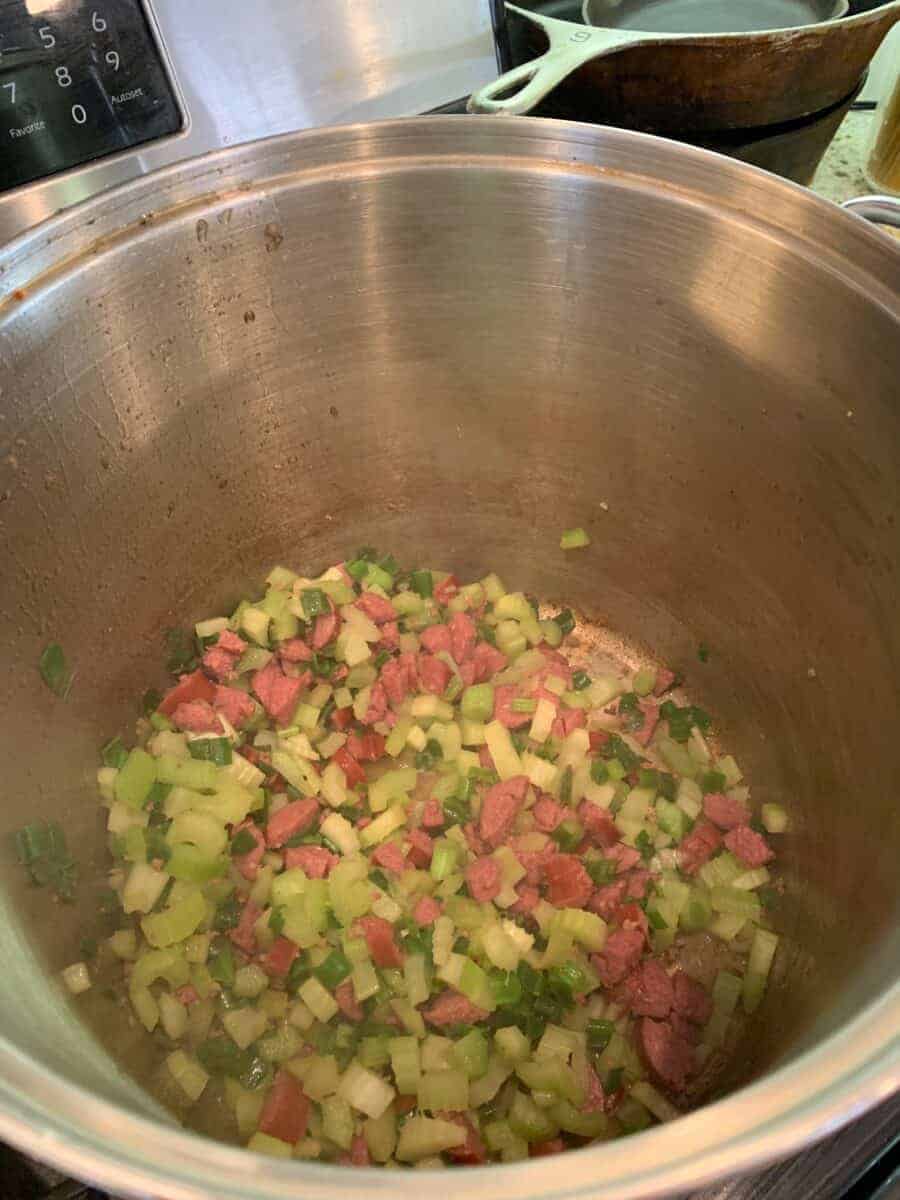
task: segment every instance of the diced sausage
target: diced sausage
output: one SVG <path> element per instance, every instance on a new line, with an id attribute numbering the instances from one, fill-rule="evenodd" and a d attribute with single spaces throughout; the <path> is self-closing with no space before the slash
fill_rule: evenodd
<path id="1" fill-rule="evenodd" d="M 459 590 L 459 584 L 457 579 L 454 574 L 449 574 L 445 579 L 434 585 L 433 593 L 433 597 L 438 604 L 445 607 L 457 594 Z"/>
<path id="2" fill-rule="evenodd" d="M 239 689 L 219 685 L 216 689 L 216 693 L 213 703 L 215 710 L 222 713 L 232 726 L 236 729 L 241 728 L 247 720 L 251 718 L 256 710 L 253 700 L 247 693 Z"/>
<path id="3" fill-rule="evenodd" d="M 235 826 L 232 836 L 244 831 L 248 832 L 254 839 L 255 845 L 253 849 L 242 855 L 233 858 L 234 865 L 243 877 L 251 881 L 256 879 L 258 872 L 259 866 L 264 856 L 266 848 L 265 836 L 252 820 L 248 819 Z"/>
<path id="4" fill-rule="evenodd" d="M 316 617 L 311 638 L 311 646 L 314 651 L 320 651 L 337 636 L 341 623 L 340 615 L 333 609 L 326 613 L 321 613 Z"/>
<path id="5" fill-rule="evenodd" d="M 527 916 L 531 914 L 540 902 L 540 893 L 536 887 L 527 883 L 522 883 L 515 888 L 518 898 L 509 908 L 508 912 Z"/>
<path id="6" fill-rule="evenodd" d="M 278 1071 L 273 1085 L 266 1098 L 259 1121 L 260 1132 L 292 1145 L 306 1136 L 310 1112 L 310 1103 L 294 1076 L 283 1068 Z"/>
<path id="7" fill-rule="evenodd" d="M 617 844 L 607 848 L 605 852 L 604 857 L 615 862 L 617 874 L 622 874 L 633 869 L 642 861 L 640 852 L 633 847 L 628 846 L 624 843 L 618 842 Z"/>
<path id="8" fill-rule="evenodd" d="M 505 655 L 487 642 L 479 640 L 474 647 L 472 659 L 475 672 L 472 682 L 487 682 L 496 674 L 506 668 L 508 660 Z"/>
<path id="9" fill-rule="evenodd" d="M 424 692 L 439 696 L 443 695 L 451 676 L 451 670 L 446 663 L 432 655 L 424 654 L 419 656 L 417 665 L 420 685 Z"/>
<path id="10" fill-rule="evenodd" d="M 564 1143 L 561 1137 L 557 1137 L 541 1142 L 531 1142 L 528 1147 L 529 1151 L 529 1157 L 542 1157 L 554 1155 L 562 1152 L 566 1149 Z"/>
<path id="11" fill-rule="evenodd" d="M 482 1009 L 476 1006 L 464 996 L 452 989 L 447 989 L 438 996 L 422 1011 L 425 1021 L 436 1027 L 458 1024 L 474 1024 L 485 1020 L 488 1014 Z"/>
<path id="12" fill-rule="evenodd" d="M 332 711 L 330 719 L 332 724 L 336 730 L 343 731 L 349 728 L 355 720 L 353 708 L 348 706 L 348 707 L 336 709 Z"/>
<path id="13" fill-rule="evenodd" d="M 487 1154 L 485 1146 L 479 1134 L 468 1119 L 458 1112 L 440 1111 L 437 1115 L 442 1119 L 452 1122 L 465 1130 L 466 1134 L 466 1141 L 460 1146 L 451 1149 L 446 1152 L 448 1157 L 454 1162 L 461 1165 L 478 1165 L 487 1162 Z"/>
<path id="14" fill-rule="evenodd" d="M 656 959 L 648 958 L 642 962 L 635 973 L 635 986 L 631 1003 L 631 1010 L 635 1015 L 662 1019 L 667 1018 L 672 1009 L 674 1000 L 674 990 L 672 981 L 662 965 Z"/>
<path id="15" fill-rule="evenodd" d="M 409 675 L 406 665 L 402 660 L 402 658 L 392 658 L 383 665 L 379 678 L 380 682 L 373 685 L 373 692 L 380 686 L 385 696 L 385 710 L 387 699 L 395 706 L 399 706 L 406 697 L 410 689 Z"/>
<path id="16" fill-rule="evenodd" d="M 297 637 L 281 642 L 279 649 L 279 655 L 284 661 L 294 663 L 312 661 L 313 652 L 301 638 Z"/>
<path id="17" fill-rule="evenodd" d="M 653 689 L 654 695 L 660 696 L 666 693 L 674 684 L 676 677 L 674 672 L 665 668 L 660 668 L 657 672 L 656 681 Z"/>
<path id="18" fill-rule="evenodd" d="M 395 842 L 385 842 L 378 846 L 372 854 L 372 860 L 376 865 L 394 873 L 399 874 L 407 869 L 407 861 L 399 845 Z"/>
<path id="19" fill-rule="evenodd" d="M 551 795 L 543 794 L 537 801 L 531 810 L 537 828 L 546 833 L 552 833 L 570 813 L 568 809 L 556 801 Z"/>
<path id="20" fill-rule="evenodd" d="M 430 653 L 435 655 L 440 652 L 451 653 L 451 636 L 449 626 L 442 624 L 436 624 L 423 629 L 419 635 L 422 646 Z"/>
<path id="21" fill-rule="evenodd" d="M 490 857 L 478 858 L 468 866 L 465 873 L 467 886 L 470 894 L 473 899 L 481 903 L 492 901 L 501 891 L 501 872 L 499 864 L 496 860 Z"/>
<path id="22" fill-rule="evenodd" d="M 494 848 L 498 847 L 507 837 L 524 802 L 529 782 L 527 776 L 521 775 L 499 782 L 488 789 L 483 798 L 479 821 L 479 834 L 484 841 Z"/>
<path id="23" fill-rule="evenodd" d="M 171 718 L 174 725 L 181 730 L 194 733 L 212 733 L 219 734 L 223 733 L 223 727 L 215 711 L 210 703 L 204 700 L 196 700 L 180 704 L 175 710 Z"/>
<path id="24" fill-rule="evenodd" d="M 421 822 L 424 827 L 430 829 L 441 828 L 444 823 L 444 813 L 440 802 L 434 797 L 429 797 L 423 806 Z"/>
<path id="25" fill-rule="evenodd" d="M 648 870 L 636 869 L 627 873 L 625 877 L 625 899 L 641 900 L 645 898 L 652 875 Z"/>
<path id="26" fill-rule="evenodd" d="M 352 788 L 366 781 L 365 771 L 346 745 L 338 748 L 332 757 L 332 761 L 340 768 L 344 775 L 347 785 Z"/>
<path id="27" fill-rule="evenodd" d="M 694 1050 L 690 1043 L 677 1034 L 670 1023 L 643 1018 L 638 1027 L 638 1042 L 644 1058 L 651 1072 L 664 1087 L 675 1092 L 682 1091 L 688 1078 L 694 1073 L 696 1065 Z"/>
<path id="28" fill-rule="evenodd" d="M 203 667 L 208 674 L 220 682 L 232 679 L 236 671 L 236 657 L 230 654 L 225 650 L 217 646 L 212 646 L 204 652 L 202 660 Z"/>
<path id="29" fill-rule="evenodd" d="M 262 703 L 268 714 L 281 726 L 288 726 L 296 709 L 299 696 L 304 686 L 304 680 L 287 677 L 282 670 L 277 660 L 273 658 L 267 665 L 253 675 L 252 690 Z"/>
<path id="30" fill-rule="evenodd" d="M 412 911 L 413 920 L 420 926 L 432 925 L 443 911 L 440 903 L 431 896 L 422 896 L 417 902 Z"/>
<path id="31" fill-rule="evenodd" d="M 231 630 L 225 629 L 219 635 L 216 646 L 235 656 L 242 655 L 247 648 L 247 643 Z"/>
<path id="32" fill-rule="evenodd" d="M 673 978 L 673 1005 L 676 1013 L 688 1021 L 699 1026 L 705 1026 L 712 1015 L 712 1000 L 706 989 L 683 971 L 678 971 Z"/>
<path id="33" fill-rule="evenodd" d="M 598 889 L 589 900 L 587 904 L 588 909 L 596 913 L 608 921 L 610 920 L 623 901 L 627 880 L 626 878 L 621 878 Z"/>
<path id="34" fill-rule="evenodd" d="M 725 836 L 724 841 L 727 848 L 748 868 L 753 869 L 763 866 L 774 858 L 774 854 L 763 836 L 748 826 L 743 826 L 731 830 Z"/>
<path id="35" fill-rule="evenodd" d="M 606 848 L 614 846 L 619 840 L 621 835 L 611 814 L 599 805 L 589 800 L 583 800 L 578 809 L 578 818 L 584 829 L 586 834 L 596 846 Z"/>
<path id="36" fill-rule="evenodd" d="M 458 665 L 465 662 L 472 656 L 477 638 L 477 630 L 475 624 L 468 614 L 460 612 L 454 614 L 449 623 L 449 630 L 451 638 L 451 653 L 454 660 Z"/>
<path id="37" fill-rule="evenodd" d="M 374 762 L 383 757 L 386 737 L 373 731 L 367 731 L 361 734 L 350 732 L 346 743 L 346 747 L 350 754 L 359 762 Z"/>
<path id="38" fill-rule="evenodd" d="M 340 860 L 338 855 L 321 846 L 309 845 L 310 846 L 290 847 L 285 850 L 285 867 L 290 868 L 299 867 L 309 878 L 320 879 L 325 878 L 329 875 L 331 870 Z"/>
<path id="39" fill-rule="evenodd" d="M 200 996 L 196 989 L 191 985 L 184 985 L 176 990 L 175 994 L 180 1003 L 189 1008 L 200 1000 Z"/>
<path id="40" fill-rule="evenodd" d="M 383 720 L 387 712 L 388 695 L 386 691 L 386 687 L 381 681 L 376 681 L 372 686 L 367 710 L 364 719 L 364 724 L 371 725 Z M 382 672 L 382 677 L 387 667 L 392 665 L 388 662 Z"/>
<path id="41" fill-rule="evenodd" d="M 679 863 L 682 871 L 693 876 L 712 856 L 722 845 L 722 836 L 710 821 L 699 821 L 679 845 Z"/>
<path id="42" fill-rule="evenodd" d="M 229 939 L 248 955 L 252 955 L 256 948 L 256 942 L 254 930 L 256 923 L 262 914 L 262 909 L 249 899 L 243 909 L 238 924 L 228 932 Z"/>
<path id="43" fill-rule="evenodd" d="M 634 968 L 640 959 L 644 946 L 644 936 L 636 930 L 617 929 L 610 933 L 602 951 L 598 954 L 592 955 L 591 960 L 597 970 L 600 979 L 604 986 L 608 988 L 619 985 Z"/>
<path id="44" fill-rule="evenodd" d="M 383 968 L 390 967 L 403 967 L 403 955 L 395 941 L 393 925 L 383 918 L 373 915 L 367 915 L 356 921 L 365 938 L 370 955 L 376 966 Z"/>
<path id="45" fill-rule="evenodd" d="M 557 845 L 549 840 L 541 850 L 527 850 L 521 848 L 521 842 L 520 838 L 514 838 L 510 843 L 520 863 L 526 872 L 525 881 L 530 884 L 537 886 L 544 882 L 544 874 L 547 864 L 555 858 L 558 853 Z"/>
<path id="46" fill-rule="evenodd" d="M 551 727 L 553 736 L 561 740 L 565 738 L 576 729 L 586 726 L 586 715 L 583 709 L 563 707 Z"/>
<path id="47" fill-rule="evenodd" d="M 579 859 L 574 854 L 557 854 L 544 866 L 544 875 L 547 885 L 550 903 L 557 907 L 582 908 L 588 901 L 594 890 L 593 882 Z"/>
<path id="48" fill-rule="evenodd" d="M 703 810 L 706 817 L 722 830 L 730 830 L 749 823 L 750 816 L 749 811 L 744 803 L 739 800 L 720 793 L 709 793 L 703 797 Z"/>
<path id="49" fill-rule="evenodd" d="M 378 643 L 379 649 L 391 651 L 398 649 L 400 636 L 399 625 L 397 621 L 390 621 L 381 626 L 381 637 Z"/>
<path id="50" fill-rule="evenodd" d="M 269 818 L 266 831 L 267 844 L 271 848 L 279 847 L 292 838 L 306 832 L 313 826 L 319 813 L 319 806 L 314 797 L 304 797 L 289 803 Z"/>
<path id="51" fill-rule="evenodd" d="M 284 978 L 288 973 L 299 952 L 299 947 L 286 937 L 278 936 L 260 961 L 261 968 L 271 977 L 278 978 Z"/>
<path id="52" fill-rule="evenodd" d="M 433 842 L 431 837 L 421 829 L 409 829 L 406 836 L 410 844 L 410 849 L 408 855 L 410 863 L 417 868 L 427 867 L 431 860 L 433 852 Z"/>
<path id="53" fill-rule="evenodd" d="M 629 902 L 619 906 L 612 918 L 613 923 L 617 925 L 624 931 L 637 931 L 646 943 L 649 937 L 649 923 L 646 913 L 638 903 Z"/>
<path id="54" fill-rule="evenodd" d="M 180 704 L 196 701 L 202 701 L 211 702 L 215 694 L 215 686 L 200 669 L 190 674 L 181 676 L 178 684 L 168 691 L 158 707 L 158 711 L 164 715 L 171 717 Z"/>
<path id="55" fill-rule="evenodd" d="M 365 1015 L 364 1011 L 356 999 L 351 980 L 346 979 L 334 989 L 334 999 L 343 1015 L 348 1019 L 355 1022 L 363 1021 Z"/>
<path id="56" fill-rule="evenodd" d="M 471 821 L 463 826 L 463 830 L 469 850 L 477 856 L 481 856 L 487 853 L 488 848 Z"/>
<path id="57" fill-rule="evenodd" d="M 518 688 L 514 685 L 503 685 L 495 687 L 493 717 L 508 729 L 516 729 L 530 723 L 532 719 L 531 714 L 516 711 L 511 707 L 512 703 L 518 696 Z"/>
<path id="58" fill-rule="evenodd" d="M 351 1147 L 349 1153 L 341 1158 L 340 1162 L 346 1165 L 351 1165 L 357 1167 L 366 1167 L 371 1165 L 368 1147 L 365 1137 L 361 1134 L 355 1134 L 351 1141 Z"/>
<path id="59" fill-rule="evenodd" d="M 356 600 L 356 606 L 372 621 L 376 624 L 383 624 L 397 619 L 397 612 L 392 603 L 388 600 L 374 592 L 366 591 Z"/>
<path id="60" fill-rule="evenodd" d="M 605 1111 L 608 1104 L 608 1099 L 600 1080 L 592 1066 L 588 1065 L 587 1070 L 587 1095 L 581 1112 L 592 1112 Z"/>
<path id="61" fill-rule="evenodd" d="M 641 728 L 633 732 L 632 736 L 642 746 L 647 746 L 659 722 L 659 705 L 653 700 L 639 700 L 639 706 L 644 716 L 644 722 Z"/>

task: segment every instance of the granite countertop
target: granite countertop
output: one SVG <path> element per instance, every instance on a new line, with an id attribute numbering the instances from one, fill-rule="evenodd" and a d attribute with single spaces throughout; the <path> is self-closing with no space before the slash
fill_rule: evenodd
<path id="1" fill-rule="evenodd" d="M 871 110 L 849 111 L 813 177 L 811 188 L 818 194 L 837 203 L 841 203 L 853 197 L 873 193 L 863 173 L 864 157 L 875 113 Z"/>

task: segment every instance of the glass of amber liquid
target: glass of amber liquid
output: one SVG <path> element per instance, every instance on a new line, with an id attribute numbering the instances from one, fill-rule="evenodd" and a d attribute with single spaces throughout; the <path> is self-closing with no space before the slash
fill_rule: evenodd
<path id="1" fill-rule="evenodd" d="M 900 195 L 900 72 L 895 79 L 892 91 L 888 92 L 889 97 L 871 143 L 865 170 L 868 181 L 876 192 Z"/>

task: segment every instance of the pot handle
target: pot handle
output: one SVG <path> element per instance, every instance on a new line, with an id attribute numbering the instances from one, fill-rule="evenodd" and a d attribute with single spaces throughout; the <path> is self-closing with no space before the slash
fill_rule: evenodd
<path id="1" fill-rule="evenodd" d="M 872 195 L 853 198 L 843 203 L 841 207 L 846 210 L 873 223 L 883 225 L 900 228 L 900 198 L 888 196 Z"/>
<path id="2" fill-rule="evenodd" d="M 561 82 L 587 61 L 639 44 L 658 41 L 660 36 L 590 27 L 539 15 L 506 3 L 506 9 L 528 20 L 543 30 L 551 43 L 548 50 L 540 57 L 518 66 L 473 93 L 467 104 L 467 112 L 474 113 L 521 115 L 528 113 Z M 504 94 L 517 85 L 524 85 L 512 95 L 504 98 Z"/>

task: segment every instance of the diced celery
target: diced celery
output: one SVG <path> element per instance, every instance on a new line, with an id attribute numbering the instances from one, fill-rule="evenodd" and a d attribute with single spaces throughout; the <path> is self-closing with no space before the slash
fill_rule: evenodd
<path id="1" fill-rule="evenodd" d="M 762 886 L 769 882 L 771 876 L 765 867 L 760 867 L 746 872 L 734 879 L 731 885 L 735 890 L 753 890 Z"/>
<path id="2" fill-rule="evenodd" d="M 253 642 L 264 648 L 269 646 L 269 632 L 270 616 L 262 607 L 248 606 L 243 609 L 240 619 L 240 628 Z"/>
<path id="3" fill-rule="evenodd" d="M 317 1102 L 324 1100 L 328 1096 L 333 1095 L 337 1092 L 340 1085 L 341 1077 L 336 1058 L 330 1054 L 326 1056 L 313 1056 L 306 1069 L 303 1076 L 303 1084 L 304 1090 L 309 1097 Z"/>
<path id="4" fill-rule="evenodd" d="M 494 702 L 494 687 L 490 684 L 479 684 L 468 687 L 463 693 L 461 700 L 461 710 L 463 717 L 470 721 L 484 723 L 490 720 L 493 714 Z"/>
<path id="5" fill-rule="evenodd" d="M 560 548 L 563 550 L 572 550 L 587 547 L 590 543 L 590 538 L 582 527 L 577 527 L 563 532 L 560 541 Z"/>
<path id="6" fill-rule="evenodd" d="M 549 1114 L 537 1106 L 531 1098 L 521 1091 L 517 1090 L 508 1117 L 509 1126 L 515 1134 L 529 1142 L 550 1140 L 558 1133 L 559 1127 Z"/>
<path id="7" fill-rule="evenodd" d="M 396 1094 L 395 1090 L 377 1075 L 361 1066 L 356 1062 L 352 1062 L 344 1074 L 337 1092 L 351 1107 L 371 1118 L 376 1119 L 382 1116 L 392 1102 Z"/>
<path id="8" fill-rule="evenodd" d="M 768 833 L 777 834 L 786 832 L 789 825 L 789 818 L 787 812 L 782 806 L 772 803 L 764 803 L 761 809 L 761 817 L 763 825 Z"/>
<path id="9" fill-rule="evenodd" d="M 712 990 L 713 1013 L 704 1033 L 703 1040 L 707 1045 L 716 1046 L 722 1041 L 742 993 L 743 985 L 741 978 L 731 972 L 719 971 L 714 982 Z"/>
<path id="10" fill-rule="evenodd" d="M 124 764 L 119 770 L 115 779 L 114 788 L 115 797 L 118 802 L 134 809 L 142 808 L 157 777 L 158 761 L 141 748 L 134 748 L 130 752 Z"/>
<path id="11" fill-rule="evenodd" d="M 393 1106 L 389 1106 L 378 1119 L 369 1119 L 364 1122 L 363 1133 L 370 1156 L 374 1162 L 383 1164 L 389 1161 L 393 1155 L 397 1144 L 397 1122 L 396 1113 Z"/>
<path id="12" fill-rule="evenodd" d="M 533 1091 L 545 1091 L 550 1092 L 577 1105 L 583 1104 L 584 1092 L 574 1073 L 564 1060 L 549 1059 L 533 1060 L 517 1064 L 515 1070 L 519 1078 Z"/>
<path id="13" fill-rule="evenodd" d="M 630 1090 L 630 1096 L 648 1109 L 659 1121 L 666 1122 L 676 1119 L 684 1114 L 647 1081 L 640 1081 L 633 1084 Z"/>
<path id="14" fill-rule="evenodd" d="M 170 1073 L 187 1097 L 193 1102 L 198 1101 L 209 1081 L 209 1076 L 195 1059 L 189 1056 L 183 1050 L 177 1050 L 166 1057 L 166 1065 Z"/>
<path id="15" fill-rule="evenodd" d="M 359 852 L 360 844 L 360 837 L 353 825 L 340 813 L 332 812 L 321 822 L 320 829 L 321 834 L 329 839 L 343 855 L 351 856 Z"/>
<path id="16" fill-rule="evenodd" d="M 699 873 L 701 879 L 708 888 L 720 887 L 728 887 L 747 869 L 729 852 L 722 852 L 702 866 Z"/>
<path id="17" fill-rule="evenodd" d="M 293 1157 L 293 1149 L 292 1145 L 270 1135 L 257 1131 L 249 1139 L 246 1147 L 249 1151 L 271 1157 L 288 1159 Z"/>
<path id="18" fill-rule="evenodd" d="M 687 813 L 677 803 L 668 801 L 660 796 L 656 803 L 657 825 L 666 833 L 677 841 L 681 840 L 687 831 L 688 821 Z"/>
<path id="19" fill-rule="evenodd" d="M 458 1065 L 451 1057 L 455 1043 L 449 1038 L 429 1033 L 422 1042 L 420 1048 L 420 1064 L 423 1072 L 430 1072 L 450 1069 Z"/>
<path id="20" fill-rule="evenodd" d="M 199 891 L 188 895 L 183 900 L 164 911 L 146 916 L 141 920 L 141 928 L 148 943 L 155 948 L 162 949 L 184 940 L 195 932 L 207 915 L 207 902 Z"/>
<path id="21" fill-rule="evenodd" d="M 469 1106 L 469 1079 L 462 1069 L 447 1069 L 422 1074 L 418 1088 L 419 1107 L 425 1110 L 436 1111 L 466 1111 Z"/>
<path id="22" fill-rule="evenodd" d="M 474 1028 L 467 1034 L 453 1045 L 452 1054 L 454 1062 L 465 1075 L 468 1080 L 480 1079 L 487 1072 L 489 1057 L 488 1042 L 485 1033 L 478 1028 Z"/>
<path id="23" fill-rule="evenodd" d="M 347 1101 L 338 1096 L 330 1096 L 322 1102 L 323 1134 L 342 1149 L 349 1150 L 352 1142 L 354 1131 L 354 1121 L 351 1109 Z"/>
<path id="24" fill-rule="evenodd" d="M 239 1008 L 226 1012 L 222 1018 L 222 1023 L 226 1032 L 240 1049 L 245 1049 L 262 1036 L 268 1026 L 268 1019 L 262 1011 L 254 1008 Z"/>
<path id="25" fill-rule="evenodd" d="M 170 878 L 168 874 L 153 867 L 146 863 L 136 863 L 131 869 L 125 883 L 122 895 L 122 906 L 125 913 L 141 912 L 149 913 L 161 895 Z"/>
<path id="26" fill-rule="evenodd" d="M 530 1051 L 530 1041 L 516 1026 L 508 1026 L 497 1030 L 494 1034 L 494 1044 L 501 1057 L 508 1063 L 515 1064 L 523 1061 L 529 1057 Z"/>
<path id="27" fill-rule="evenodd" d="M 323 1022 L 327 1022 L 339 1011 L 337 1004 L 329 993 L 317 979 L 311 976 L 301 986 L 298 990 L 298 995 L 318 1019 Z"/>
<path id="28" fill-rule="evenodd" d="M 414 767 L 403 767 L 388 770 L 370 785 L 368 794 L 371 811 L 378 813 L 383 812 L 389 805 L 391 801 L 400 801 L 406 798 L 416 785 L 418 774 Z"/>
<path id="29" fill-rule="evenodd" d="M 89 969 L 84 962 L 79 962 L 66 967 L 61 973 L 62 980 L 69 992 L 74 995 L 82 994 L 90 989 L 92 985 Z"/>
<path id="30" fill-rule="evenodd" d="M 437 1155 L 461 1145 L 466 1141 L 467 1133 L 461 1126 L 449 1121 L 421 1116 L 409 1117 L 402 1127 L 396 1150 L 396 1158 L 402 1162 L 417 1162 L 423 1159 Z"/>
<path id="31" fill-rule="evenodd" d="M 249 964 L 242 967 L 236 972 L 233 990 L 237 996 L 247 999 L 255 999 L 269 987 L 269 978 L 261 968 L 255 964 Z"/>
<path id="32" fill-rule="evenodd" d="M 495 767 L 501 780 L 506 780 L 523 773 L 521 758 L 513 746 L 509 732 L 499 721 L 491 721 L 485 728 L 486 742 L 492 756 Z"/>
<path id="33" fill-rule="evenodd" d="M 691 779 L 697 774 L 698 766 L 684 746 L 668 738 L 662 738 L 658 744 L 658 750 L 668 768 L 676 774 Z"/>
<path id="34" fill-rule="evenodd" d="M 581 943 L 587 949 L 592 952 L 601 951 L 606 942 L 607 930 L 606 923 L 600 916 L 582 909 L 565 908 L 557 911 L 552 928 Z"/>
<path id="35" fill-rule="evenodd" d="M 470 1107 L 477 1108 L 493 1099 L 512 1072 L 512 1065 L 499 1056 L 492 1054 L 489 1059 L 487 1070 L 484 1075 L 470 1083 Z"/>
<path id="36" fill-rule="evenodd" d="M 743 982 L 743 1008 L 749 1015 L 756 1010 L 763 997 L 772 964 L 779 940 L 778 935 L 758 927 L 755 932 L 749 955 L 747 968 Z"/>
<path id="37" fill-rule="evenodd" d="M 356 1000 L 361 1003 L 378 993 L 380 985 L 377 973 L 370 961 L 355 963 L 351 973 L 351 980 Z"/>
<path id="38" fill-rule="evenodd" d="M 272 766 L 289 783 L 305 796 L 317 796 L 320 790 L 321 782 L 318 772 L 312 764 L 306 760 L 296 757 L 286 750 L 276 748 L 272 753 Z"/>
<path id="39" fill-rule="evenodd" d="M 402 1094 L 417 1094 L 420 1080 L 420 1054 L 418 1041 L 413 1035 L 390 1038 L 388 1045 L 392 1070 L 398 1091 Z"/>
<path id="40" fill-rule="evenodd" d="M 713 909 L 720 913 L 737 916 L 741 916 L 746 920 L 758 921 L 761 913 L 761 906 L 758 896 L 752 891 L 740 890 L 730 887 L 712 887 L 711 892 L 711 901 Z"/>
<path id="41" fill-rule="evenodd" d="M 406 811 L 402 806 L 398 805 L 383 812 L 364 828 L 359 836 L 362 847 L 373 847 L 386 840 L 392 833 L 406 825 Z"/>
<path id="42" fill-rule="evenodd" d="M 407 737 L 413 727 L 412 718 L 404 717 L 398 719 L 394 727 L 391 731 L 385 743 L 385 753 L 395 758 L 402 752 L 406 744 Z"/>

